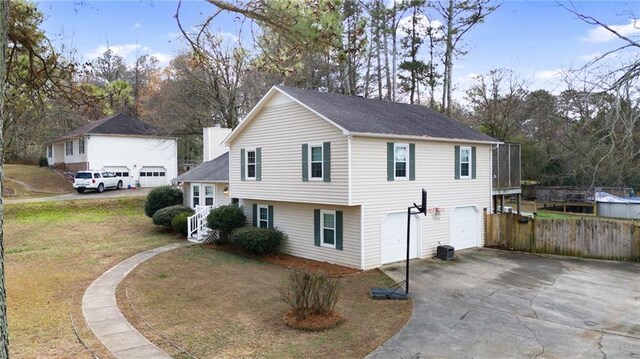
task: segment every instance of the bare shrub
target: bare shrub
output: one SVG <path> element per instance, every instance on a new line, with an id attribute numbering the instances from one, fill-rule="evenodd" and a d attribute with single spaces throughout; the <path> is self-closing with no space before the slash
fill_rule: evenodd
<path id="1" fill-rule="evenodd" d="M 281 299 L 290 306 L 292 312 L 298 320 L 303 320 L 312 315 L 329 315 L 334 309 L 339 299 L 340 289 L 339 283 L 335 279 L 331 278 L 324 272 L 315 273 L 305 270 L 294 270 L 289 277 L 288 286 L 281 290 Z"/>

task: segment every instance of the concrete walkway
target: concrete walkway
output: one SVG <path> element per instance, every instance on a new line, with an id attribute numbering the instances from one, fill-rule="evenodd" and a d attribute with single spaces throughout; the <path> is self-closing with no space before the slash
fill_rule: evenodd
<path id="1" fill-rule="evenodd" d="M 128 258 L 110 269 L 93 282 L 85 291 L 82 302 L 82 308 L 84 317 L 92 331 L 108 350 L 117 358 L 123 359 L 146 358 L 172 358 L 148 340 L 133 327 L 125 318 L 118 308 L 116 300 L 116 290 L 119 283 L 139 264 L 159 254 L 192 244 L 188 242 L 183 242 L 168 245 L 143 252 Z"/>

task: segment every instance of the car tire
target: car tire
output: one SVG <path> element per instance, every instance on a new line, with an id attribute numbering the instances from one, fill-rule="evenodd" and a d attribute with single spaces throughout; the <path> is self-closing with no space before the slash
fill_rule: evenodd
<path id="1" fill-rule="evenodd" d="M 97 192 L 100 193 L 104 192 L 104 187 L 103 183 L 100 183 L 97 189 Z"/>
<path id="2" fill-rule="evenodd" d="M 77 192 L 81 194 L 85 192 L 85 189 L 83 188 L 77 188 Z"/>
<path id="3" fill-rule="evenodd" d="M 117 190 L 121 190 L 123 187 L 123 183 L 122 181 L 118 181 L 116 188 Z"/>

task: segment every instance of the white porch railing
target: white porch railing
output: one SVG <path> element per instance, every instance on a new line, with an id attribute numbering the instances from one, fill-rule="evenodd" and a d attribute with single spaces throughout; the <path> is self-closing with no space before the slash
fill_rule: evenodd
<path id="1" fill-rule="evenodd" d="M 206 239 L 206 236 L 212 231 L 207 227 L 207 223 L 206 219 L 209 213 L 215 206 L 196 206 L 194 215 L 190 216 L 187 222 L 188 226 L 187 233 L 187 239 L 192 242 L 196 243 L 200 243 Z"/>

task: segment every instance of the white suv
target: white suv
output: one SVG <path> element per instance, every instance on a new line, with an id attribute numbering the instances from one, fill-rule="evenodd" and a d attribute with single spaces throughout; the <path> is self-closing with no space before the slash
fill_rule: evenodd
<path id="1" fill-rule="evenodd" d="M 100 193 L 101 193 L 107 188 L 122 189 L 123 185 L 122 177 L 116 176 L 113 172 L 99 171 L 90 171 L 80 171 L 75 174 L 73 186 L 77 191 L 79 193 L 84 193 L 88 189 L 93 189 Z"/>

